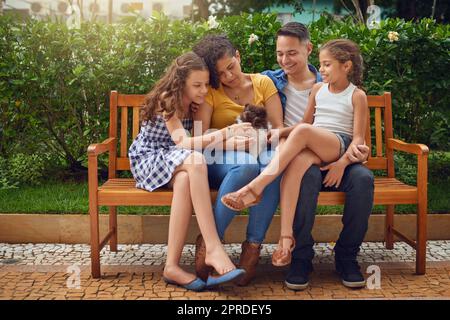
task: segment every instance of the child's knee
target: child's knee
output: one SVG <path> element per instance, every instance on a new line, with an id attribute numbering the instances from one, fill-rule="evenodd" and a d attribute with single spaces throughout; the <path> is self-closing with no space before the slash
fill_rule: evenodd
<path id="1" fill-rule="evenodd" d="M 310 133 L 313 127 L 311 124 L 303 123 L 295 127 L 291 134 L 296 135 L 294 136 L 301 135 L 306 135 Z"/>
<path id="2" fill-rule="evenodd" d="M 189 191 L 189 176 L 187 172 L 185 171 L 180 171 L 174 176 L 173 187 L 174 190 L 179 188 L 182 190 L 187 191 L 185 190 Z"/>

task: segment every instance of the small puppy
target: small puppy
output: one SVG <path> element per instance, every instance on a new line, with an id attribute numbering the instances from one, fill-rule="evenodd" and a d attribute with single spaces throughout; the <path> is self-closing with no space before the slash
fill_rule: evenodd
<path id="1" fill-rule="evenodd" d="M 264 107 L 261 107 L 249 104 L 246 104 L 243 112 L 240 114 L 239 119 L 242 122 L 249 122 L 256 129 L 268 129 L 267 113 Z"/>
<path id="2" fill-rule="evenodd" d="M 257 135 L 255 140 L 257 143 L 251 145 L 249 151 L 256 159 L 262 151 L 267 149 L 267 134 L 269 129 L 270 131 L 271 126 L 267 119 L 267 113 L 264 107 L 257 106 L 250 104 L 246 104 L 244 110 L 237 119 L 237 123 L 245 122 L 249 122 L 256 131 Z"/>

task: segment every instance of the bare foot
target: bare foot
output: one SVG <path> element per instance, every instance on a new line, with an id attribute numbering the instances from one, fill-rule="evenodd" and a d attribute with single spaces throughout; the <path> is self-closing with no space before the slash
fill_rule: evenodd
<path id="1" fill-rule="evenodd" d="M 209 250 L 207 248 L 205 260 L 205 264 L 212 266 L 217 272 L 217 273 L 221 275 L 233 270 L 236 268 L 227 254 L 224 250 L 221 244 Z"/>
<path id="2" fill-rule="evenodd" d="M 177 283 L 181 285 L 185 285 L 188 284 L 196 279 L 196 275 L 187 272 L 177 265 L 165 265 L 164 269 L 163 274 L 164 277 Z"/>

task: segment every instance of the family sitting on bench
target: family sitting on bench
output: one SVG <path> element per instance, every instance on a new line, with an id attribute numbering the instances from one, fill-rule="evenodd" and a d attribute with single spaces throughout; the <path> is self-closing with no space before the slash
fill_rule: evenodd
<path id="1" fill-rule="evenodd" d="M 138 188 L 151 192 L 163 186 L 174 190 L 170 216 L 167 257 L 163 275 L 166 282 L 197 291 L 231 281 L 244 287 L 254 279 L 262 242 L 279 203 L 281 211 L 281 230 L 279 244 L 272 257 L 274 266 L 290 265 L 285 281 L 287 287 L 295 291 L 307 288 L 312 266 L 314 240 L 311 235 L 319 190 L 341 191 L 346 193 L 342 231 L 334 248 L 336 267 L 344 285 L 350 287 L 365 287 L 365 282 L 356 258 L 367 230 L 373 203 L 374 179 L 371 171 L 361 164 L 368 157 L 369 149 L 364 143 L 368 114 L 367 98 L 362 86 L 363 61 L 358 46 L 348 39 L 333 39 L 320 47 L 320 72 L 307 62 L 312 49 L 307 28 L 300 23 L 290 22 L 283 26 L 276 34 L 276 56 L 281 69 L 260 74 L 242 73 L 240 54 L 226 36 L 208 35 L 194 46 L 193 50 L 176 58 L 147 96 L 141 114 L 142 128 L 129 149 L 130 167 Z M 238 266 L 234 265 L 223 247 L 224 234 L 236 213 L 249 207 L 247 231 Z M 201 234 L 196 238 L 195 275 L 180 268 L 180 260 L 192 211 L 195 211 Z M 214 205 L 210 200 L 210 188 L 219 190 Z M 193 126 L 197 120 L 202 126 Z"/>

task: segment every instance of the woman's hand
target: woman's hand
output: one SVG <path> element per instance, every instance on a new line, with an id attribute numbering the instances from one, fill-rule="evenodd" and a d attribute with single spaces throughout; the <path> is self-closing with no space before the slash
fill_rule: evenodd
<path id="1" fill-rule="evenodd" d="M 278 145 L 281 140 L 285 140 L 285 138 L 283 136 L 283 129 L 272 129 L 268 131 L 267 137 L 268 143 L 272 144 L 276 143 Z"/>
<path id="2" fill-rule="evenodd" d="M 234 124 L 227 127 L 226 130 L 226 139 L 237 136 L 250 137 L 255 137 L 255 130 L 249 122 L 244 122 L 242 123 Z"/>
<path id="3" fill-rule="evenodd" d="M 320 168 L 320 170 L 324 171 L 329 170 L 324 180 L 323 181 L 324 186 L 326 187 L 330 187 L 334 186 L 338 188 L 342 180 L 342 179 L 346 165 L 343 161 L 338 160 Z"/>
<path id="4" fill-rule="evenodd" d="M 230 150 L 245 151 L 249 149 L 255 142 L 255 139 L 252 137 L 239 136 L 235 136 L 226 140 L 226 150 Z"/>

